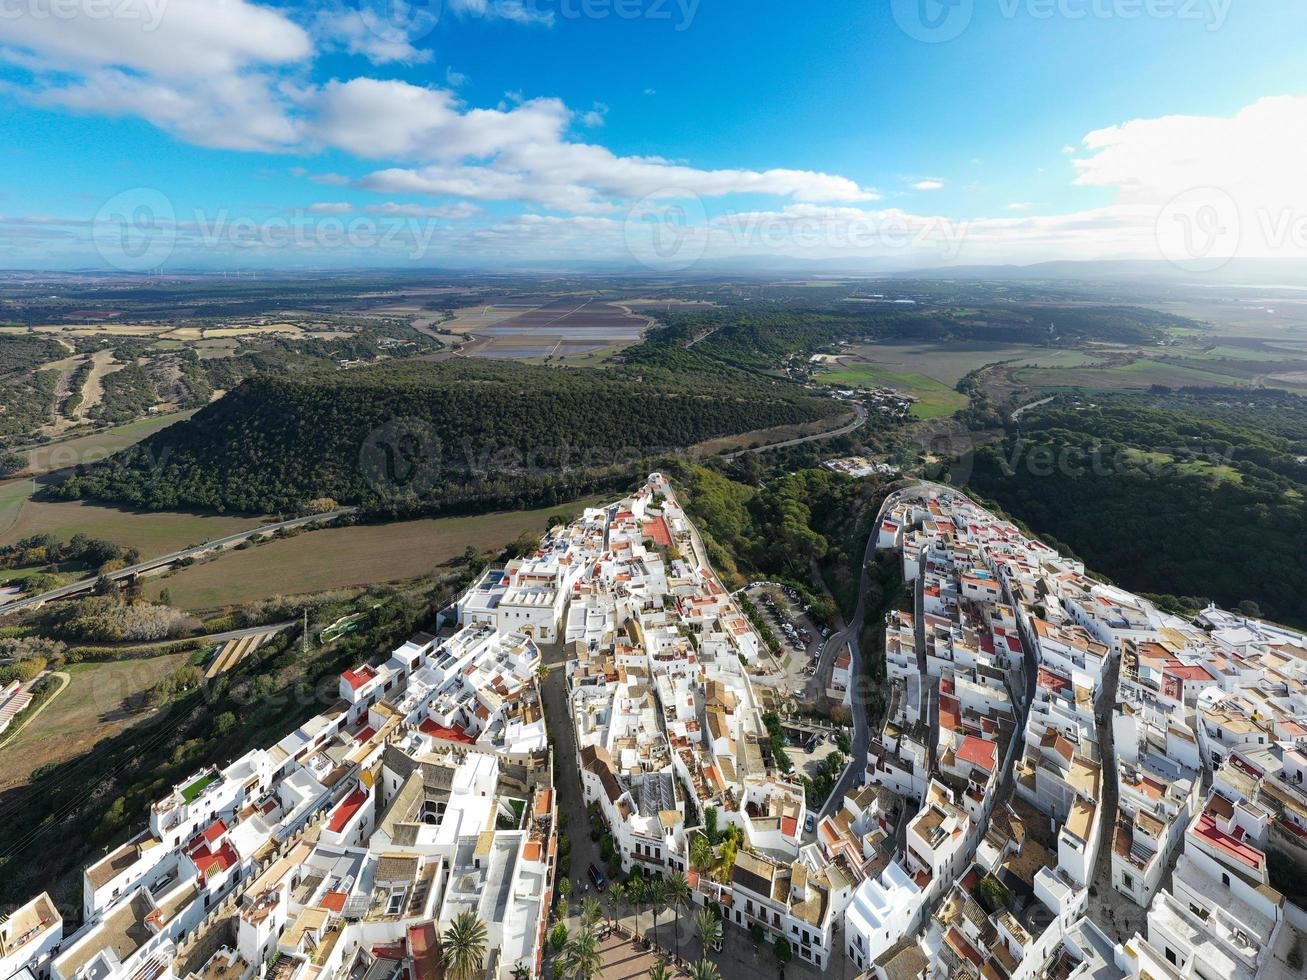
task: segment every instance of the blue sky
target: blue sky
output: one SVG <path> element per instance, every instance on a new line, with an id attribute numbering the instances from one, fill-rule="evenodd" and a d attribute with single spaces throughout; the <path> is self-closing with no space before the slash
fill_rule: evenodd
<path id="1" fill-rule="evenodd" d="M 1307 5 L 1290 0 L 829 0 L 805 5 L 764 0 L 435 0 L 334 0 L 297 4 L 235 0 L 62 0 L 2 0 L 0 17 L 0 267 L 118 266 L 139 260 L 165 266 L 489 265 L 591 259 L 685 266 L 704 259 L 757 255 L 906 264 L 1172 255 L 1164 225 L 1241 229 L 1224 247 L 1245 254 L 1281 254 L 1298 246 L 1307 108 L 1301 41 L 1307 34 Z M 168 239 L 136 258 L 118 246 L 126 234 Z"/>

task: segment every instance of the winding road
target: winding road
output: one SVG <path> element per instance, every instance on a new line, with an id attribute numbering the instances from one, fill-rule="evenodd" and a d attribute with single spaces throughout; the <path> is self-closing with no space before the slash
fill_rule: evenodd
<path id="1" fill-rule="evenodd" d="M 859 428 L 867 422 L 868 414 L 866 409 L 860 402 L 853 402 L 852 405 L 857 413 L 855 420 L 837 429 L 771 444 L 746 449 L 727 454 L 723 454 L 721 458 L 728 461 L 750 454 L 758 453 L 781 448 L 791 447 L 813 441 L 828 439 L 849 433 Z"/>

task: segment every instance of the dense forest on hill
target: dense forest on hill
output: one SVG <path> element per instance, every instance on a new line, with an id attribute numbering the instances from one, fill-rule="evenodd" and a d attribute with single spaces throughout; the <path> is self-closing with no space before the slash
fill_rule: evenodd
<path id="1" fill-rule="evenodd" d="M 1027 418 L 1002 441 L 977 451 L 972 485 L 1047 537 L 1065 544 L 1089 565 L 1128 588 L 1145 593 L 1165 592 L 1194 601 L 1210 599 L 1228 607 L 1251 600 L 1268 618 L 1307 627 L 1307 465 L 1300 461 L 1307 453 L 1307 399 L 1282 392 L 1184 389 L 1130 395 L 1063 396 Z"/>
<path id="2" fill-rule="evenodd" d="M 765 310 L 744 305 L 661 314 L 662 327 L 651 332 L 642 344 L 628 349 L 622 357 L 629 364 L 653 365 L 685 370 L 768 370 L 784 363 L 790 356 L 809 353 L 832 343 L 865 339 L 930 341 L 949 340 L 982 340 L 994 342 L 1072 345 L 1088 340 L 1134 343 L 1154 343 L 1168 326 L 1192 325 L 1182 318 L 1134 307 L 1096 306 L 1073 307 L 1013 306 L 917 309 L 879 304 L 865 309 L 849 309 L 847 304 L 833 308 Z"/>
<path id="3" fill-rule="evenodd" d="M 267 513 L 297 509 L 316 497 L 399 510 L 440 509 L 481 501 L 512 507 L 535 501 L 538 493 L 574 494 L 587 476 L 726 435 L 825 418 L 840 412 L 841 406 L 780 381 L 728 379 L 650 369 L 559 369 L 491 361 L 455 360 L 286 376 L 256 375 L 188 421 L 170 427 L 56 488 L 59 495 L 98 497 L 153 509 L 192 507 Z"/>

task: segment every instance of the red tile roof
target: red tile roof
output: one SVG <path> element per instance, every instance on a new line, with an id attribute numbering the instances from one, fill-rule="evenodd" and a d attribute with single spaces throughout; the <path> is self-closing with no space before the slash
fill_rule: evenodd
<path id="1" fill-rule="evenodd" d="M 459 742 L 465 744 L 473 744 L 476 740 L 471 736 L 461 726 L 446 727 L 429 718 L 420 723 L 419 730 L 428 735 L 449 741 Z"/>
<path id="2" fill-rule="evenodd" d="M 347 898 L 347 893 L 338 891 L 332 891 L 325 894 L 319 903 L 321 907 L 338 914 L 342 912 Z"/>
<path id="3" fill-rule="evenodd" d="M 1220 830 L 1213 817 L 1205 813 L 1200 816 L 1194 832 L 1199 836 L 1225 853 L 1235 860 L 1255 870 L 1260 870 L 1265 860 L 1265 855 L 1261 850 L 1242 842 Z"/>
<path id="4" fill-rule="evenodd" d="M 365 665 L 357 670 L 347 670 L 343 672 L 342 676 L 353 690 L 357 690 L 376 677 L 376 672 L 369 666 Z"/>
<path id="5" fill-rule="evenodd" d="M 328 830 L 333 833 L 340 833 L 348 824 L 366 801 L 367 797 L 361 787 L 357 787 L 333 812 L 328 824 Z"/>
<path id="6" fill-rule="evenodd" d="M 996 743 L 972 736 L 965 736 L 957 752 L 957 757 L 961 760 L 983 768 L 987 772 L 992 772 L 996 764 L 996 757 L 997 747 Z"/>

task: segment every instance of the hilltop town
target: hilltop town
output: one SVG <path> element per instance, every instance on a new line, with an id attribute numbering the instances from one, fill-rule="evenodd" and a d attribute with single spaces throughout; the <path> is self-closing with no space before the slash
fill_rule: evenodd
<path id="1" fill-rule="evenodd" d="M 913 601 L 884 622 L 884 716 L 867 719 L 868 653 L 840 634 L 822 649 L 853 713 L 854 748 L 829 798 L 814 801 L 787 753 L 787 731 L 760 682 L 771 658 L 744 602 L 721 585 L 671 483 L 656 473 L 632 495 L 554 527 L 531 553 L 483 572 L 430 632 L 342 674 L 331 705 L 276 743 L 182 780 L 153 804 L 146 827 L 84 870 L 82 924 L 68 930 L 49 895 L 39 895 L 0 924 L 0 977 L 24 980 L 297 980 L 620 975 L 609 966 L 636 956 L 684 960 L 694 976 L 742 976 L 789 960 L 792 974 L 901 978 L 1189 978 L 1267 980 L 1304 976 L 1307 913 L 1271 885 L 1272 864 L 1307 865 L 1307 636 L 1212 607 L 1190 621 L 1110 584 L 952 488 L 913 482 L 886 497 L 872 533 L 876 550 L 898 555 Z M 459 957 L 469 930 L 480 934 L 472 967 Z M 578 918 L 568 899 L 588 895 Z"/>

